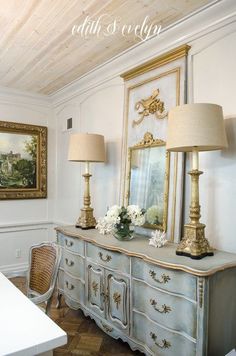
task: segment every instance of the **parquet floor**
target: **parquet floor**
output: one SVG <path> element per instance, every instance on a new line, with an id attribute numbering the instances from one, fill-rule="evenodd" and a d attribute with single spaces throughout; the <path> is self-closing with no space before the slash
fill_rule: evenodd
<path id="1" fill-rule="evenodd" d="M 54 356 L 80 355 L 81 356 L 132 356 L 143 356 L 143 354 L 139 352 L 133 352 L 129 347 L 127 343 L 125 343 L 120 340 L 115 340 L 107 335 L 99 328 L 97 326 L 94 321 L 87 317 L 79 310 L 77 311 L 69 309 L 62 299 L 62 305 L 60 309 L 55 308 L 56 300 L 54 297 L 51 310 L 51 317 L 61 328 L 67 332 L 68 336 L 68 344 L 54 350 Z M 21 291 L 25 292 L 25 279 L 21 277 L 20 277 L 10 279 Z"/>

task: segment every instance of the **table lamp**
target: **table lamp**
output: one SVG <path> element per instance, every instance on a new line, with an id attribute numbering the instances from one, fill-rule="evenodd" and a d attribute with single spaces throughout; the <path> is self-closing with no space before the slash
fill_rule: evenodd
<path id="1" fill-rule="evenodd" d="M 81 162 L 85 162 L 85 172 L 83 176 L 85 180 L 84 201 L 84 206 L 81 210 L 81 216 L 77 219 L 76 223 L 76 227 L 80 227 L 83 229 L 91 229 L 96 227 L 96 221 L 93 215 L 93 208 L 91 208 L 90 188 L 89 181 L 91 176 L 92 176 L 89 172 L 89 162 L 105 162 L 105 151 L 104 136 L 96 134 L 81 133 L 77 133 L 70 135 L 69 147 L 68 160 L 73 161 Z"/>
<path id="2" fill-rule="evenodd" d="M 167 135 L 167 143 L 166 148 L 168 151 L 181 152 L 192 152 L 192 169 L 189 173 L 191 177 L 191 193 L 190 218 L 190 222 L 184 225 L 184 236 L 177 248 L 176 253 L 178 255 L 188 256 L 194 259 L 200 259 L 204 257 L 213 255 L 213 250 L 210 246 L 208 241 L 205 237 L 205 225 L 199 222 L 200 218 L 199 191 L 199 177 L 203 172 L 199 171 L 198 162 L 198 152 L 203 151 L 218 150 L 227 147 L 227 141 L 224 124 L 223 117 L 222 107 L 214 104 L 202 103 L 188 104 L 176 107 L 169 112 Z"/>

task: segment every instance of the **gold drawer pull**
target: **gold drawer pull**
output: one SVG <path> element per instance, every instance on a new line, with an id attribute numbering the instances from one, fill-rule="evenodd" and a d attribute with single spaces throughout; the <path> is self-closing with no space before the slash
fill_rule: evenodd
<path id="1" fill-rule="evenodd" d="M 109 255 L 106 255 L 105 259 L 103 256 L 103 253 L 102 252 L 98 252 L 100 253 L 98 254 L 100 258 L 103 262 L 108 262 L 113 258 Z"/>
<path id="2" fill-rule="evenodd" d="M 152 332 L 150 332 L 150 335 L 156 346 L 158 346 L 158 347 L 163 349 L 165 348 L 169 348 L 171 347 L 171 343 L 169 342 L 165 339 L 163 339 L 161 343 L 159 343 L 155 340 L 157 340 L 157 336 Z"/>
<path id="3" fill-rule="evenodd" d="M 68 241 L 66 238 L 65 240 L 66 246 L 69 247 L 73 246 L 74 242 L 73 244 L 73 241 Z"/>
<path id="4" fill-rule="evenodd" d="M 74 261 L 69 261 L 66 257 L 65 259 L 66 265 L 70 267 L 74 265 Z"/>
<path id="5" fill-rule="evenodd" d="M 103 328 L 106 332 L 112 332 L 113 330 L 114 329 L 110 327 L 102 322 L 101 323 L 101 324 Z"/>
<path id="6" fill-rule="evenodd" d="M 150 303 L 157 312 L 162 313 L 169 313 L 171 311 L 171 307 L 168 306 L 164 304 L 162 305 L 162 309 L 159 309 L 157 306 L 157 301 L 153 299 L 150 299 Z"/>
<path id="7" fill-rule="evenodd" d="M 169 282 L 171 279 L 168 275 L 164 274 L 162 274 L 161 279 L 156 278 L 156 272 L 153 271 L 155 270 L 151 270 L 150 269 L 149 274 L 153 280 L 159 283 L 164 283 L 164 284 Z"/>
<path id="8" fill-rule="evenodd" d="M 70 282 L 66 281 L 66 286 L 68 290 L 73 290 L 75 288 L 73 284 L 72 285 L 71 283 L 69 287 L 69 283 Z"/>

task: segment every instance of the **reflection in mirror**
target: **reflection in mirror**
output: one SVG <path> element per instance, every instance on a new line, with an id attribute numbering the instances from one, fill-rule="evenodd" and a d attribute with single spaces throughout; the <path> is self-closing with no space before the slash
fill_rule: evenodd
<path id="1" fill-rule="evenodd" d="M 129 180 L 128 199 L 127 204 L 131 204 L 138 205 L 142 208 L 146 209 L 146 220 L 145 227 L 164 230 L 166 231 L 167 225 L 168 193 L 169 171 L 169 153 L 166 151 L 165 142 L 161 140 L 154 140 L 152 134 L 146 133 L 143 140 L 134 146 L 129 148 L 129 172 L 128 176 Z"/>

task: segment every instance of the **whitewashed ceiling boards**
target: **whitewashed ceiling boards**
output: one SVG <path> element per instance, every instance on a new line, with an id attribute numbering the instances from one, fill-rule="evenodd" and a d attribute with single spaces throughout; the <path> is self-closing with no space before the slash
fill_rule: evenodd
<path id="1" fill-rule="evenodd" d="M 162 29 L 212 1 L 213 0 L 19 0 L 0 0 L 0 31 L 1 35 L 0 48 L 0 85 L 43 94 L 49 94 L 54 92 L 101 64 L 139 42 L 138 38 L 134 36 L 122 36 L 121 31 L 114 35 L 97 38 L 97 36 L 88 36 L 84 38 L 79 35 L 72 36 L 72 26 L 82 24 L 87 15 L 97 20 L 100 15 L 107 14 L 122 24 L 141 24 L 145 17 L 149 16 L 149 22 L 161 25 Z"/>

